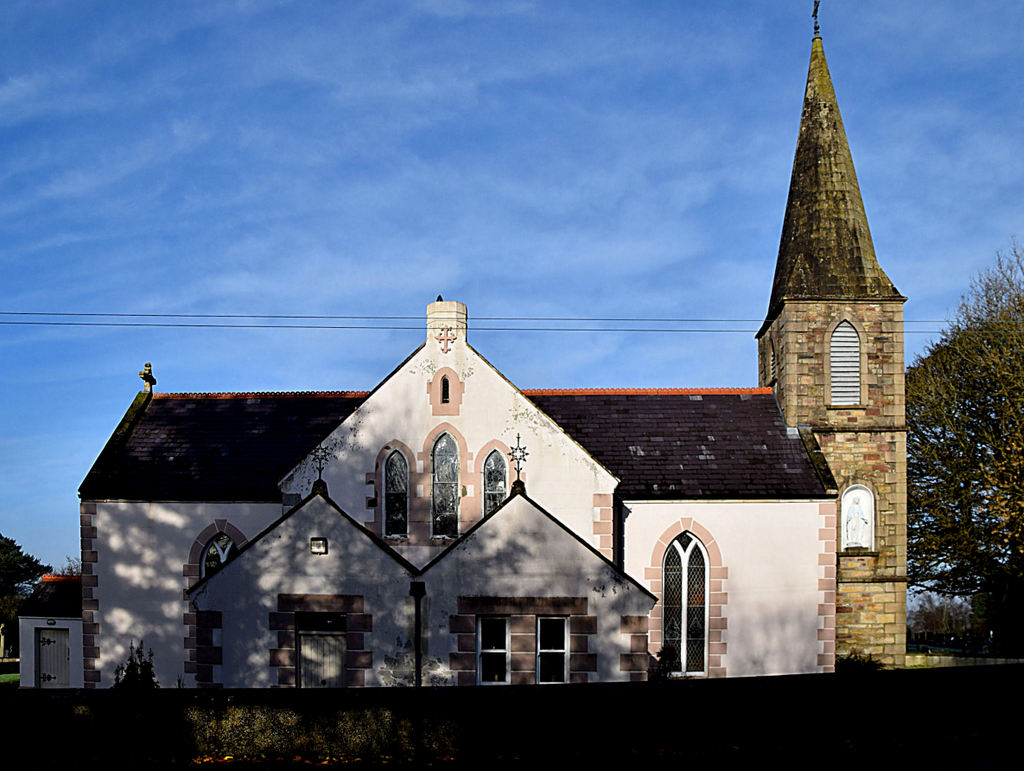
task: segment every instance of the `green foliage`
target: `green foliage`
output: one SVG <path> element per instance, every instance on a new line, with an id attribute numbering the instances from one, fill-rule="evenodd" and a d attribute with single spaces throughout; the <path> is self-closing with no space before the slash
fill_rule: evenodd
<path id="1" fill-rule="evenodd" d="M 33 587 L 42 575 L 50 571 L 51 567 L 40 562 L 32 556 L 24 553 L 21 547 L 12 539 L 0 535 L 0 623 L 5 624 L 7 629 L 6 646 L 17 649 L 18 614 L 23 601 L 31 592 Z"/>
<path id="2" fill-rule="evenodd" d="M 140 646 L 136 649 L 131 641 L 128 658 L 124 664 L 120 664 L 115 668 L 113 688 L 127 690 L 151 690 L 159 687 L 153 664 L 153 649 L 148 650 L 148 655 L 144 656 L 143 651 L 144 642 L 140 639 Z"/>
<path id="3" fill-rule="evenodd" d="M 977 276 L 945 333 L 907 370 L 908 480 L 908 570 L 911 584 L 947 596 L 974 597 L 977 621 L 987 623 L 998 651 L 1005 653 L 1024 650 L 1024 397 L 1024 253 L 1016 243 L 1009 254 L 999 255 L 994 266 Z"/>
<path id="4" fill-rule="evenodd" d="M 26 598 L 31 592 L 33 586 L 41 576 L 52 569 L 49 565 L 45 565 L 30 555 L 24 553 L 19 545 L 12 539 L 0 535 L 0 596 L 8 596 L 13 595 Z"/>
<path id="5" fill-rule="evenodd" d="M 835 670 L 836 674 L 862 674 L 884 670 L 884 665 L 881 661 L 874 659 L 871 654 L 862 654 L 854 652 L 846 655 L 840 655 L 836 657 Z"/>

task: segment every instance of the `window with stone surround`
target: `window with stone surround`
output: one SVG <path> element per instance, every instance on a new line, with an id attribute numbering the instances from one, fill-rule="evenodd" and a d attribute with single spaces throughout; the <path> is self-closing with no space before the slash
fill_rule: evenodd
<path id="1" fill-rule="evenodd" d="M 509 644 L 509 626 L 507 617 L 479 616 L 477 620 L 477 683 L 482 684 L 505 684 L 509 682 L 510 665 Z"/>
<path id="2" fill-rule="evenodd" d="M 235 544 L 231 537 L 223 532 L 219 532 L 209 540 L 203 551 L 203 556 L 201 564 L 201 573 L 202 577 L 210 575 L 220 569 L 234 551 Z"/>
<path id="3" fill-rule="evenodd" d="M 537 621 L 536 676 L 538 683 L 567 683 L 569 664 L 568 645 L 568 619 L 564 617 L 539 617 Z"/>
<path id="4" fill-rule="evenodd" d="M 844 320 L 837 325 L 830 338 L 830 404 L 835 405 L 859 404 L 861 400 L 860 339 L 856 330 L 850 322 Z"/>
<path id="5" fill-rule="evenodd" d="M 459 476 L 459 457 L 458 446 L 450 434 L 444 432 L 435 442 L 431 456 L 432 461 L 431 482 L 432 536 L 458 537 Z"/>
<path id="6" fill-rule="evenodd" d="M 692 533 L 684 532 L 671 543 L 665 553 L 663 569 L 663 656 L 671 673 L 693 675 L 705 674 L 707 667 L 707 593 L 708 581 L 707 560 L 703 545 Z"/>
<path id="7" fill-rule="evenodd" d="M 385 536 L 406 536 L 408 532 L 408 499 L 409 479 L 408 464 L 403 454 L 396 449 L 388 457 L 385 463 L 385 491 L 384 495 L 385 509 Z"/>
<path id="8" fill-rule="evenodd" d="M 484 464 L 482 485 L 484 492 L 484 516 L 488 515 L 501 505 L 506 496 L 507 468 L 503 454 L 497 450 L 493 450 L 487 457 Z"/>

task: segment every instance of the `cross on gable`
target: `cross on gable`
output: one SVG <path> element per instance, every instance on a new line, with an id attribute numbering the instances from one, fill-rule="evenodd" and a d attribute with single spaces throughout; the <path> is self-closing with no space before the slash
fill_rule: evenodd
<path id="1" fill-rule="evenodd" d="M 331 453 L 328 449 L 321 445 L 319 445 L 311 452 L 310 456 L 318 472 L 318 480 L 322 480 L 322 472 L 328 461 L 331 457 Z"/>
<path id="2" fill-rule="evenodd" d="M 451 326 L 447 326 L 442 328 L 442 329 L 435 338 L 442 345 L 442 352 L 447 354 L 450 350 L 450 344 L 456 341 L 456 337 L 452 332 Z"/>

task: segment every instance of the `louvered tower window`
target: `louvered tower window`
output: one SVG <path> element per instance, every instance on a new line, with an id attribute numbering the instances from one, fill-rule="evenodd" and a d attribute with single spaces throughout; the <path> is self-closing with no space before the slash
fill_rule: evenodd
<path id="1" fill-rule="evenodd" d="M 706 671 L 707 623 L 707 563 L 702 546 L 697 539 L 687 532 L 675 539 L 666 551 L 663 568 L 663 656 L 667 661 L 670 672 L 689 675 L 702 674 Z"/>
<path id="2" fill-rule="evenodd" d="M 847 321 L 843 321 L 833 331 L 830 342 L 831 382 L 831 405 L 855 404 L 860 404 L 860 342 L 858 334 L 852 325 Z"/>
<path id="3" fill-rule="evenodd" d="M 770 352 L 770 379 L 774 382 L 777 377 L 777 361 L 775 345 L 773 341 L 769 340 Z"/>

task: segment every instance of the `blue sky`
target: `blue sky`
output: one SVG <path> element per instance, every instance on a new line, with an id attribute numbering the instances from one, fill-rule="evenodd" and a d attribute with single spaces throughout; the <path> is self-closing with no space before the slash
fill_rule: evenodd
<path id="1" fill-rule="evenodd" d="M 0 531 L 55 566 L 78 551 L 76 488 L 138 389 L 142 363 L 152 360 L 161 391 L 370 389 L 421 341 L 424 306 L 438 294 L 469 304 L 471 342 L 518 386 L 755 386 L 755 321 L 679 325 L 750 330 L 742 333 L 474 332 L 474 317 L 635 317 L 760 320 L 766 311 L 797 131 L 811 41 L 810 0 L 712 3 L 494 0 L 102 3 L 5 0 L 0 15 L 0 312 L 411 316 L 409 331 L 0 326 Z M 904 295 L 909 320 L 946 319 L 974 274 L 1019 235 L 1024 184 L 1024 4 L 949 0 L 824 0 L 822 33 L 880 262 Z M 935 334 L 907 334 L 908 364 Z M 479 322 L 475 326 L 525 326 L 524 322 Z"/>

